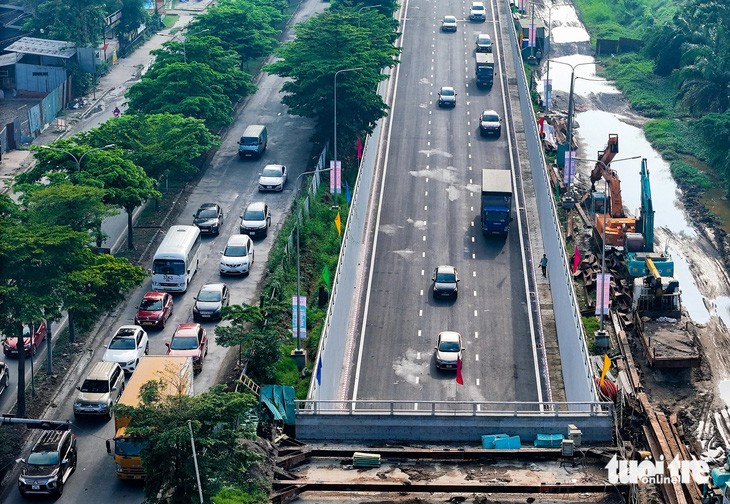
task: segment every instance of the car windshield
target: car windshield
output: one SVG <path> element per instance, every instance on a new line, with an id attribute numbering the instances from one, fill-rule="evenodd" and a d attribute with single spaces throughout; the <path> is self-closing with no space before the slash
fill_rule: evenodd
<path id="1" fill-rule="evenodd" d="M 439 351 L 446 352 L 458 352 L 459 350 L 459 346 L 458 342 L 446 341 L 442 341 L 439 346 Z"/>
<path id="2" fill-rule="evenodd" d="M 452 16 L 447 16 L 444 18 L 444 22 L 447 23 L 454 23 L 456 22 L 456 18 Z"/>
<path id="3" fill-rule="evenodd" d="M 225 248 L 224 255 L 228 257 L 246 257 L 247 253 L 246 247 L 241 245 L 230 245 Z"/>
<path id="4" fill-rule="evenodd" d="M 153 261 L 153 274 L 176 275 L 181 275 L 185 274 L 185 265 L 183 261 L 179 260 L 171 260 L 157 259 Z"/>
<path id="5" fill-rule="evenodd" d="M 86 379 L 81 387 L 81 392 L 94 393 L 104 393 L 109 392 L 109 388 L 107 380 L 94 380 Z"/>
<path id="6" fill-rule="evenodd" d="M 217 217 L 217 211 L 214 209 L 205 209 L 207 210 L 202 210 L 198 211 L 197 218 L 200 219 L 212 219 Z"/>
<path id="7" fill-rule="evenodd" d="M 243 137 L 242 140 L 242 144 L 245 145 L 250 146 L 257 145 L 258 143 L 258 137 Z"/>
<path id="8" fill-rule="evenodd" d="M 454 96 L 454 90 L 449 88 L 442 88 L 441 91 L 441 95 L 444 96 Z"/>
<path id="9" fill-rule="evenodd" d="M 488 211 L 485 216 L 485 221 L 490 222 L 508 222 L 508 213 L 504 212 Z"/>
<path id="10" fill-rule="evenodd" d="M 135 342 L 133 338 L 125 337 L 114 337 L 110 343 L 108 348 L 115 350 L 131 350 L 135 349 Z"/>
<path id="11" fill-rule="evenodd" d="M 197 301 L 212 302 L 217 302 L 221 300 L 221 291 L 212 291 L 200 291 L 197 297 Z"/>
<path id="12" fill-rule="evenodd" d="M 162 310 L 162 301 L 158 299 L 157 300 L 145 299 L 141 302 L 139 310 L 144 311 L 158 311 Z"/>
<path id="13" fill-rule="evenodd" d="M 115 454 L 122 456 L 135 456 L 139 455 L 141 451 L 145 448 L 147 443 L 143 441 L 139 441 L 130 439 L 120 438 L 115 438 Z"/>
<path id="14" fill-rule="evenodd" d="M 282 172 L 280 168 L 276 168 L 270 167 L 269 168 L 265 168 L 262 173 L 262 176 L 267 177 L 278 177 L 282 175 Z"/>
<path id="15" fill-rule="evenodd" d="M 259 221 L 264 219 L 264 212 L 260 210 L 246 210 L 243 216 L 244 221 L 245 220 L 259 220 Z"/>
<path id="16" fill-rule="evenodd" d="M 436 282 L 443 283 L 454 283 L 455 281 L 455 275 L 452 273 L 437 273 L 436 278 Z"/>
<path id="17" fill-rule="evenodd" d="M 487 122 L 499 122 L 499 116 L 491 114 L 483 114 L 482 119 L 482 121 Z"/>
<path id="18" fill-rule="evenodd" d="M 59 456 L 58 452 L 54 451 L 52 452 L 31 452 L 28 458 L 27 463 L 30 465 L 55 465 L 59 464 Z"/>
<path id="19" fill-rule="evenodd" d="M 472 10 L 483 10 L 486 8 L 482 5 L 473 5 L 472 8 Z"/>
<path id="20" fill-rule="evenodd" d="M 182 337 L 178 336 L 173 338 L 170 347 L 173 350 L 190 350 L 198 348 L 198 342 L 196 337 Z"/>

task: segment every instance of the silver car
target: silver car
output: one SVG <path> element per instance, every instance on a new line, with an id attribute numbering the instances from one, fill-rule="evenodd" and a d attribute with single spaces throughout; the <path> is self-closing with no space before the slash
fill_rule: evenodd
<path id="1" fill-rule="evenodd" d="M 270 165 L 266 165 L 260 175 L 258 187 L 259 191 L 282 191 L 287 180 L 287 176 L 288 174 L 286 166 L 282 165 L 276 165 L 272 164 Z"/>
<path id="2" fill-rule="evenodd" d="M 451 15 L 446 15 L 443 19 L 441 26 L 441 30 L 444 32 L 457 32 L 457 21 L 456 17 Z"/>
<path id="3" fill-rule="evenodd" d="M 438 334 L 437 344 L 434 348 L 435 352 L 435 360 L 437 369 L 451 369 L 456 370 L 458 366 L 458 361 L 462 359 L 463 346 L 461 334 L 454 331 L 444 331 Z"/>
<path id="4" fill-rule="evenodd" d="M 79 392 L 73 406 L 74 415 L 77 419 L 83 416 L 101 416 L 109 420 L 112 415 L 111 407 L 118 402 L 125 386 L 124 373 L 120 365 L 115 362 L 97 362 L 87 376 L 82 385 L 76 387 Z"/>
<path id="5" fill-rule="evenodd" d="M 244 234 L 238 234 L 230 237 L 226 246 L 222 253 L 219 265 L 219 270 L 221 275 L 248 275 L 252 264 L 254 260 L 254 250 L 252 241 L 250 237 Z"/>
<path id="6" fill-rule="evenodd" d="M 246 234 L 252 237 L 266 237 L 268 233 L 268 229 L 271 224 L 271 217 L 268 205 L 263 202 L 256 202 L 248 204 L 244 212 L 240 217 L 241 219 L 239 228 L 241 234 Z"/>

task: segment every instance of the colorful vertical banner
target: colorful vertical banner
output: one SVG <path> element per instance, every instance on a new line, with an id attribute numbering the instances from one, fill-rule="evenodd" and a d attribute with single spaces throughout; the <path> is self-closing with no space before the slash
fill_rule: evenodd
<path id="1" fill-rule="evenodd" d="M 349 205 L 351 202 L 351 194 L 349 188 L 349 184 L 346 179 L 345 181 L 346 193 L 346 200 Z"/>
<path id="2" fill-rule="evenodd" d="M 573 273 L 577 272 L 577 268 L 580 263 L 581 259 L 580 253 L 577 245 L 576 244 L 573 259 Z"/>
<path id="3" fill-rule="evenodd" d="M 321 386 L 321 380 L 322 364 L 322 360 L 321 355 L 320 355 L 316 372 L 316 378 L 318 387 L 319 386 Z"/>
<path id="4" fill-rule="evenodd" d="M 524 13 L 526 8 L 526 0 L 519 0 L 519 8 L 520 12 Z"/>
<path id="5" fill-rule="evenodd" d="M 113 52 L 112 62 L 114 66 L 115 65 L 118 63 L 117 53 L 115 49 Z"/>
<path id="6" fill-rule="evenodd" d="M 605 377 L 608 371 L 611 366 L 611 361 L 607 354 L 604 354 L 604 360 L 601 377 L 600 381 L 600 385 L 602 388 L 604 381 Z"/>
<path id="7" fill-rule="evenodd" d="M 536 25 L 534 24 L 530 24 L 529 27 L 529 35 L 528 33 L 529 41 L 529 47 L 535 47 L 536 45 Z"/>
<path id="8" fill-rule="evenodd" d="M 457 355 L 457 363 L 456 380 L 458 384 L 462 385 L 464 384 L 463 380 L 462 371 L 462 363 L 461 359 Z"/>
<path id="9" fill-rule="evenodd" d="M 328 290 L 331 290 L 330 275 L 328 267 L 328 265 L 325 265 L 323 270 L 322 273 L 322 278 L 325 283 L 327 286 Z"/>
<path id="10" fill-rule="evenodd" d="M 330 187 L 330 194 L 335 194 L 335 161 L 331 159 L 330 164 L 330 171 L 329 175 Z"/>
<path id="11" fill-rule="evenodd" d="M 610 302 L 610 273 L 596 274 L 596 306 L 595 315 L 608 315 L 608 309 Z"/>
<path id="12" fill-rule="evenodd" d="M 341 236 L 341 222 L 340 213 L 338 212 L 334 220 L 335 225 L 338 233 L 338 236 Z"/>
<path id="13" fill-rule="evenodd" d="M 362 157 L 362 144 L 360 139 L 358 136 L 357 141 L 357 153 L 358 159 L 361 159 Z"/>
<path id="14" fill-rule="evenodd" d="M 335 174 L 335 194 L 341 194 L 341 161 L 337 160 L 339 161 L 336 161 Z"/>
<path id="15" fill-rule="evenodd" d="M 306 296 L 300 296 L 299 299 L 299 325 L 298 323 L 299 331 L 299 339 L 306 339 Z M 294 338 L 297 338 L 297 295 L 292 296 L 292 333 Z"/>
<path id="16" fill-rule="evenodd" d="M 552 79 L 543 79 L 544 89 L 544 103 L 547 108 L 552 107 Z"/>
<path id="17" fill-rule="evenodd" d="M 576 151 L 569 150 L 565 152 L 565 160 L 563 172 L 564 172 L 564 185 L 570 185 L 573 183 L 575 175 L 575 159 Z"/>

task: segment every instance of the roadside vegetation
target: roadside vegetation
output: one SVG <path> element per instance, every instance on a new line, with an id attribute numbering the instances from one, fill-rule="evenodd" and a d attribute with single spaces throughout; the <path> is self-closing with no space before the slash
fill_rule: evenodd
<path id="1" fill-rule="evenodd" d="M 618 4 L 607 0 L 575 0 L 581 17 L 588 29 L 594 44 L 597 38 L 629 37 L 643 41 L 643 47 L 638 53 L 616 55 L 601 58 L 607 77 L 613 80 L 634 107 L 645 116 L 656 119 L 645 125 L 646 136 L 672 165 L 671 170 L 681 187 L 703 190 L 708 187 L 697 167 L 696 159 L 710 166 L 718 179 L 723 181 L 726 193 L 730 195 L 730 158 L 727 147 L 730 143 L 730 60 L 725 52 L 730 36 L 730 5 L 719 0 L 685 0 L 679 3 L 669 0 L 618 0 Z"/>

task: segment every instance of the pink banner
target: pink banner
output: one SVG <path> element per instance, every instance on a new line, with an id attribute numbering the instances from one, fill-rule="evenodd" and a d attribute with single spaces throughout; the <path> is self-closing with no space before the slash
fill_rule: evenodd
<path id="1" fill-rule="evenodd" d="M 536 43 L 536 25 L 530 23 L 529 28 L 529 47 L 535 47 Z"/>
<path id="2" fill-rule="evenodd" d="M 335 193 L 337 194 L 341 194 L 341 161 L 336 161 L 335 176 Z"/>
<path id="3" fill-rule="evenodd" d="M 595 314 L 599 316 L 602 312 L 603 315 L 608 315 L 608 309 L 610 302 L 610 274 L 606 273 L 604 274 L 596 274 L 596 307 Z"/>
<path id="4" fill-rule="evenodd" d="M 566 151 L 565 154 L 564 171 L 564 184 L 569 185 L 573 183 L 575 175 L 575 159 L 576 151 Z"/>
<path id="5" fill-rule="evenodd" d="M 330 171 L 329 175 L 330 187 L 330 193 L 333 194 L 335 193 L 335 161 L 331 159 L 330 164 Z"/>

